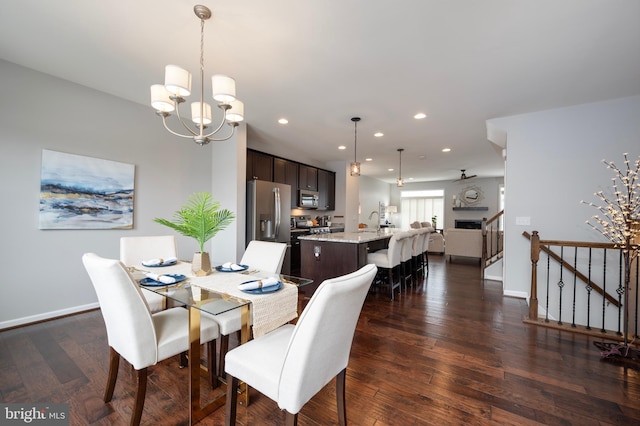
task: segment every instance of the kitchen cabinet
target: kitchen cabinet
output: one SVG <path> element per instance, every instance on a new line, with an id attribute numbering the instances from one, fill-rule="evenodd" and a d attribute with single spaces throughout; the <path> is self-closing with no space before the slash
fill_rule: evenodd
<path id="1" fill-rule="evenodd" d="M 247 180 L 254 180 L 273 181 L 273 171 L 274 157 L 268 154 L 265 154 L 257 151 L 247 150 L 247 163 L 246 167 L 247 175 L 246 173 Z"/>
<path id="2" fill-rule="evenodd" d="M 287 184 L 291 186 L 291 207 L 296 209 L 298 200 L 297 201 L 298 193 L 297 189 L 298 187 L 298 163 L 288 160 L 276 157 L 274 160 L 274 182 Z"/>
<path id="3" fill-rule="evenodd" d="M 317 174 L 319 199 L 318 205 L 320 210 L 335 210 L 335 173 L 326 170 L 318 169 L 318 176 Z"/>
<path id="4" fill-rule="evenodd" d="M 301 164 L 299 166 L 299 173 L 298 184 L 300 189 L 304 189 L 314 191 L 318 191 L 318 170 L 317 168 Z"/>

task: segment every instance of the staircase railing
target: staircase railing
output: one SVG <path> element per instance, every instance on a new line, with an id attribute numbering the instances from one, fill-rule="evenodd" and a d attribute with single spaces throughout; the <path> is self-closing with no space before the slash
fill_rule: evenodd
<path id="1" fill-rule="evenodd" d="M 533 230 L 533 234 L 523 233 L 531 242 L 531 281 L 529 307 L 529 317 L 526 322 L 553 328 L 558 328 L 619 341 L 623 340 L 623 322 L 624 314 L 623 298 L 625 289 L 622 251 L 613 244 L 609 243 L 578 242 L 540 239 L 538 232 Z M 628 332 L 630 341 L 638 336 L 639 325 L 638 272 L 638 258 L 632 264 L 628 311 L 629 315 Z M 544 267 L 542 274 L 538 274 L 538 266 Z M 540 315 L 539 309 L 545 311 Z"/>
<path id="2" fill-rule="evenodd" d="M 503 226 L 504 209 L 489 219 L 483 218 L 482 223 L 482 247 L 481 270 L 482 277 L 484 275 L 484 271 L 487 267 L 501 259 L 503 256 L 504 243 Z"/>

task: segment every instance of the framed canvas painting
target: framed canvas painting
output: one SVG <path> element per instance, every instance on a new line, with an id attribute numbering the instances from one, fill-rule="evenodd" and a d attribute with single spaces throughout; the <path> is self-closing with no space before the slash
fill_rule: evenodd
<path id="1" fill-rule="evenodd" d="M 134 178 L 135 165 L 48 150 L 43 150 L 42 157 L 39 222 L 40 229 L 133 229 Z"/>

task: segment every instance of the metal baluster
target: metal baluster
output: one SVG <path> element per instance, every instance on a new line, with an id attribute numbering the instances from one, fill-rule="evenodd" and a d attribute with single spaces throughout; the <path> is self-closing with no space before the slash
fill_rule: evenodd
<path id="1" fill-rule="evenodd" d="M 549 304 L 550 282 L 550 260 L 551 256 L 547 253 L 547 264 L 546 285 L 546 292 L 545 313 L 545 322 L 549 322 Z M 547 246 L 547 249 L 549 249 L 549 246 Z"/>
<path id="2" fill-rule="evenodd" d="M 574 267 L 573 282 L 573 295 L 572 318 L 572 322 L 571 326 L 576 329 L 575 317 L 576 319 L 576 301 L 577 293 L 576 295 L 577 283 L 577 272 L 578 268 L 577 263 L 577 254 L 578 248 L 577 245 L 574 249 L 574 262 L 573 269 Z"/>
<path id="3" fill-rule="evenodd" d="M 590 312 L 591 296 L 591 292 L 593 289 L 590 284 L 587 284 L 585 288 L 587 291 L 587 322 L 586 329 L 591 331 L 590 320 Z M 592 250 L 593 249 L 589 248 L 588 263 L 588 283 L 591 283 L 591 278 L 592 256 Z"/>
<path id="4" fill-rule="evenodd" d="M 560 265 L 559 263 L 560 271 L 560 278 L 558 284 L 557 283 L 559 290 L 559 312 L 558 325 L 563 325 L 562 320 L 562 299 L 564 283 L 563 280 L 563 275 L 564 261 L 563 252 L 564 246 L 561 246 L 560 259 Z"/>
<path id="5" fill-rule="evenodd" d="M 600 331 L 604 333 L 606 332 L 605 325 L 605 319 L 606 305 L 607 301 L 605 296 L 606 294 L 606 281 L 607 271 L 606 267 L 607 263 L 607 253 L 606 249 L 603 249 L 603 278 L 602 289 L 603 293 L 602 302 L 602 326 Z"/>
<path id="6" fill-rule="evenodd" d="M 618 322 L 617 335 L 622 335 L 621 329 L 623 309 L 622 308 L 622 298 L 624 294 L 625 289 L 624 288 L 624 270 L 623 251 L 619 249 L 619 284 L 617 289 L 615 290 L 618 295 L 618 300 L 619 304 L 618 311 Z"/>

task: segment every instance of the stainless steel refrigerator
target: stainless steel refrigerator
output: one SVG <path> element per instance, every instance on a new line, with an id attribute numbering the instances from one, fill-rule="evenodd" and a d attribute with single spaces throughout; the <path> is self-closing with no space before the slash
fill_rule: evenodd
<path id="1" fill-rule="evenodd" d="M 257 180 L 247 181 L 247 221 L 246 244 L 253 240 L 269 241 L 287 243 L 287 248 L 281 273 L 290 274 L 291 245 L 290 240 L 291 185 Z"/>

